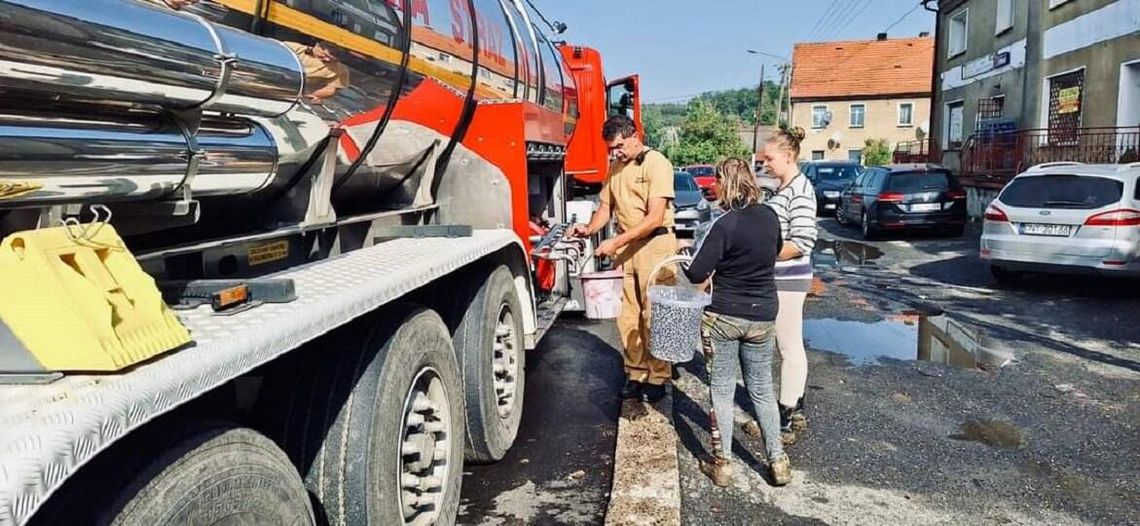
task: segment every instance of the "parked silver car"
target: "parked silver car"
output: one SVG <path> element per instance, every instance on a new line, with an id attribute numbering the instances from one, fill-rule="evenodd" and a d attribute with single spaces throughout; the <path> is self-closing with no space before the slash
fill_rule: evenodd
<path id="1" fill-rule="evenodd" d="M 675 197 L 674 201 L 676 230 L 679 235 L 693 235 L 701 224 L 708 222 L 711 218 L 711 205 L 704 197 L 694 177 L 686 171 L 676 171 L 674 177 L 674 187 Z"/>
<path id="2" fill-rule="evenodd" d="M 1093 273 L 1140 277 L 1140 162 L 1129 165 L 1090 165 L 1069 162 L 1039 165 L 1014 178 L 987 209 L 981 243 L 981 258 L 990 262 L 993 276 L 1000 281 L 1015 280 L 1025 271 L 1060 273 Z"/>

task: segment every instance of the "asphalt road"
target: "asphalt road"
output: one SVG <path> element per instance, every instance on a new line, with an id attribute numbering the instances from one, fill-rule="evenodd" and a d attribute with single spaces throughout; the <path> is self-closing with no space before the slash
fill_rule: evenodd
<path id="1" fill-rule="evenodd" d="M 856 231 L 823 219 L 815 260 L 818 280 L 807 306 L 810 373 L 808 395 L 809 432 L 789 450 L 795 468 L 793 485 L 774 489 L 763 478 L 761 443 L 738 430 L 734 487 L 717 489 L 697 470 L 697 458 L 708 451 L 706 379 L 701 359 L 686 365 L 675 389 L 673 414 L 678 432 L 682 524 L 1140 524 L 1140 451 L 1136 447 L 1140 430 L 1140 283 L 1081 278 L 1037 277 L 1014 289 L 998 288 L 977 256 L 977 233 L 953 240 L 919 235 L 864 244 Z M 462 524 L 601 524 L 610 487 L 621 375 L 613 323 L 562 322 L 530 356 L 526 409 L 519 443 L 502 464 L 470 469 L 464 480 Z M 746 395 L 740 390 L 738 424 L 745 422 Z"/>
<path id="2" fill-rule="evenodd" d="M 618 341 L 614 322 L 593 322 L 572 318 L 559 322 L 544 338 L 536 350 L 528 354 L 524 415 L 516 444 L 502 462 L 486 466 L 469 466 L 463 480 L 460 524 L 481 525 L 556 525 L 599 524 L 604 518 L 612 480 L 617 423 L 620 406 L 617 396 L 624 380 L 620 356 L 610 342 Z"/>
<path id="3" fill-rule="evenodd" d="M 735 487 L 716 489 L 697 469 L 696 459 L 707 451 L 707 394 L 702 363 L 691 363 L 679 383 L 674 410 L 679 434 L 684 524 L 1132 524 L 1140 522 L 1140 451 L 1135 447 L 1140 426 L 1140 286 L 1136 282 L 1039 277 L 1014 290 L 997 288 L 977 255 L 977 235 L 950 240 L 919 236 L 869 243 L 857 242 L 858 233 L 825 219 L 816 256 L 818 281 L 807 307 L 810 374 L 808 396 L 809 432 L 789 450 L 795 472 L 792 486 L 772 489 L 761 477 L 762 444 L 739 432 Z M 918 345 L 934 325 L 941 326 L 940 341 Z"/>

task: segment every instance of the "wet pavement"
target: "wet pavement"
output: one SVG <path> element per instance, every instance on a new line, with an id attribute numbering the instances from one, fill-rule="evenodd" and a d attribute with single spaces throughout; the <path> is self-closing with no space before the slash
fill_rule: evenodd
<path id="1" fill-rule="evenodd" d="M 463 482 L 461 511 L 458 523 L 470 525 L 555 525 L 600 524 L 605 516 L 612 479 L 619 404 L 617 398 L 623 379 L 620 356 L 610 343 L 618 340 L 614 322 L 593 322 L 572 318 L 559 322 L 546 336 L 536 350 L 528 354 L 524 415 L 516 444 L 500 463 L 484 466 L 468 466 Z"/>
<path id="2" fill-rule="evenodd" d="M 773 489 L 764 478 L 762 443 L 742 431 L 750 406 L 742 387 L 738 393 L 734 485 L 716 489 L 699 470 L 697 459 L 708 453 L 708 380 L 700 357 L 683 367 L 673 395 L 683 524 L 1140 524 L 1139 494 L 1140 380 L 1140 283 L 1108 280 L 1031 277 L 1018 289 L 997 288 L 977 254 L 977 235 L 956 239 L 919 236 L 863 243 L 856 232 L 825 219 L 814 259 L 818 275 L 808 300 L 805 338 L 809 343 L 808 430 L 788 451 L 793 461 L 793 484 Z M 526 416 L 520 442 L 502 464 L 473 468 L 465 479 L 463 524 L 599 524 L 603 520 L 610 483 L 617 405 L 612 399 L 621 381 L 612 322 L 562 324 L 531 357 Z"/>
<path id="3" fill-rule="evenodd" d="M 815 258 L 817 278 L 808 302 L 805 338 L 809 343 L 808 431 L 790 449 L 795 479 L 789 488 L 773 488 L 763 479 L 763 444 L 741 431 L 749 405 L 742 387 L 738 392 L 736 474 L 732 488 L 716 488 L 697 470 L 697 459 L 707 452 L 708 391 L 700 358 L 687 366 L 674 396 L 685 524 L 1140 524 L 1140 479 L 1135 475 L 1140 462 L 1140 331 L 1134 315 L 1140 311 L 1140 284 L 1108 280 L 1034 277 L 1017 289 L 997 288 L 977 254 L 977 235 L 956 239 L 916 236 L 864 244 L 856 232 L 824 219 Z"/>

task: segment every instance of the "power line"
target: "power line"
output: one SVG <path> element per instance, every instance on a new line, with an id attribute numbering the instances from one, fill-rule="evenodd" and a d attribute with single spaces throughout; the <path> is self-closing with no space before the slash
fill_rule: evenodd
<path id="1" fill-rule="evenodd" d="M 871 4 L 874 0 L 865 0 L 858 10 L 843 23 L 839 28 L 837 32 L 837 36 L 841 35 L 850 25 L 862 15 Z"/>
<path id="2" fill-rule="evenodd" d="M 839 4 L 834 12 L 824 21 L 816 32 L 813 40 L 818 41 L 825 40 L 831 29 L 842 17 L 843 13 L 857 0 L 844 0 Z"/>
<path id="3" fill-rule="evenodd" d="M 922 3 L 917 3 L 914 7 L 899 18 L 899 19 L 883 30 L 884 34 L 888 32 L 902 22 L 921 7 L 922 7 Z"/>
<path id="4" fill-rule="evenodd" d="M 812 27 L 807 36 L 807 40 L 810 41 L 818 34 L 817 32 L 821 29 L 824 21 L 833 14 L 836 9 L 840 4 L 842 0 L 833 0 L 828 7 Z"/>
<path id="5" fill-rule="evenodd" d="M 858 8 L 859 0 L 851 0 L 833 19 L 833 21 L 826 25 L 818 40 L 825 41 L 829 41 L 834 39 L 838 32 L 839 27 L 850 18 L 851 14 Z"/>

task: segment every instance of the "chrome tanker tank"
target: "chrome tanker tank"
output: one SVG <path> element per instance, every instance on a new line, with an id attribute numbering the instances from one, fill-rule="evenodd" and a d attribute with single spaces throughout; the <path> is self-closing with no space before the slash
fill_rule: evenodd
<path id="1" fill-rule="evenodd" d="M 336 155 L 331 203 L 340 215 L 394 209 L 414 205 L 424 178 L 445 176 L 479 105 L 523 99 L 562 117 L 572 112 L 563 65 L 552 45 L 535 28 L 524 5 L 513 0 L 262 0 L 0 0 L 0 211 L 66 205 L 144 203 L 190 198 L 208 205 L 202 220 L 209 223 L 211 209 L 229 225 L 234 217 L 254 216 L 321 165 L 320 155 Z M 562 119 L 567 134 L 573 122 Z"/>

